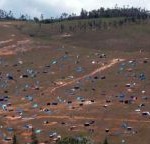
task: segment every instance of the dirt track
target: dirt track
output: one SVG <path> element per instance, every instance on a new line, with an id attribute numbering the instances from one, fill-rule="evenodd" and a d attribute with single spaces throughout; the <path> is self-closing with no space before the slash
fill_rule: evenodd
<path id="1" fill-rule="evenodd" d="M 0 45 L 3 44 L 5 44 L 13 41 L 13 39 L 7 39 L 9 40 L 1 41 L 0 40 Z"/>
<path id="2" fill-rule="evenodd" d="M 10 40 L 2 41 L 0 41 L 0 44 L 6 44 L 10 42 L 13 42 L 13 44 L 6 46 L 2 47 L 0 50 L 0 56 L 5 56 L 14 55 L 18 52 L 24 52 L 30 50 L 30 49 L 25 48 L 26 44 L 29 44 L 31 41 L 27 39 L 19 41 L 13 41 L 11 38 Z M 25 47 L 22 47 L 23 46 Z"/>
<path id="3" fill-rule="evenodd" d="M 45 90 L 44 92 L 50 92 L 52 94 L 58 89 L 64 87 L 68 85 L 70 85 L 84 79 L 91 76 L 95 75 L 95 74 L 105 70 L 122 61 L 124 61 L 124 59 L 113 59 L 113 61 L 112 59 L 110 63 L 99 68 L 90 73 L 83 76 L 75 79 L 71 81 L 67 82 L 62 82 L 64 83 L 60 85 L 53 88 L 51 88 L 51 87 Z"/>

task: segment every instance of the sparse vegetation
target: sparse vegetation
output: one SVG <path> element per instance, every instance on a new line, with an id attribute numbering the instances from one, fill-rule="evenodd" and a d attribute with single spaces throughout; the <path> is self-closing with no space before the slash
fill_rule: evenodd
<path id="1" fill-rule="evenodd" d="M 106 137 L 103 143 L 104 144 L 108 144 L 108 141 Z"/>
<path id="2" fill-rule="evenodd" d="M 14 134 L 13 139 L 13 140 L 12 144 L 18 144 L 16 134 Z"/>
<path id="3" fill-rule="evenodd" d="M 31 140 L 31 144 L 38 144 L 39 143 L 34 129 L 32 129 Z"/>
<path id="4" fill-rule="evenodd" d="M 121 138 L 128 136 L 129 143 L 136 144 L 147 144 L 149 141 L 149 112 L 144 110 L 149 110 L 150 107 L 148 94 L 150 93 L 149 84 L 149 76 L 150 70 L 148 66 L 150 54 L 150 43 L 149 39 L 150 33 L 150 25 L 149 13 L 147 10 L 139 8 L 120 8 L 116 7 L 112 9 L 101 9 L 89 11 L 82 9 L 80 15 L 63 13 L 60 18 L 56 18 L 44 19 L 43 15 L 39 18 L 35 17 L 31 20 L 27 15 L 23 14 L 18 19 L 14 18 L 13 13 L 0 10 L 0 26 L 0 55 L 0 76 L 1 80 L 0 85 L 1 117 L 1 131 L 5 137 L 1 140 L 15 144 L 21 144 L 28 141 L 32 144 L 38 144 L 44 141 L 48 143 L 55 142 L 58 144 L 97 144 L 100 140 L 102 144 L 116 143 L 121 143 Z M 15 127 L 17 131 L 12 140 L 12 127 Z M 82 134 L 86 137 L 75 137 L 74 135 Z M 117 61 L 114 65 L 110 65 L 114 59 Z M 36 134 L 34 129 L 31 130 L 32 127 L 36 128 Z M 103 140 L 107 134 L 107 137 Z"/>
<path id="5" fill-rule="evenodd" d="M 56 143 L 58 144 L 93 144 L 91 141 L 86 138 L 82 137 L 67 137 L 65 138 L 64 138 L 61 140 Z"/>

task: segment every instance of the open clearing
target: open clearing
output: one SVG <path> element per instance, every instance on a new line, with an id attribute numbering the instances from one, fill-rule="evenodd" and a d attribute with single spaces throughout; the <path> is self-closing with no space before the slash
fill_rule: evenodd
<path id="1" fill-rule="evenodd" d="M 14 23 L 2 22 L 0 25 L 1 30 L 0 35 L 0 123 L 0 143 L 6 143 L 3 137 L 12 137 L 15 131 L 21 144 L 30 141 L 31 129 L 33 127 L 37 133 L 40 142 L 46 141 L 51 144 L 55 137 L 50 137 L 50 133 L 57 133 L 57 136 L 65 137 L 68 136 L 86 136 L 92 139 L 95 143 L 99 143 L 107 136 L 111 144 L 119 144 L 123 140 L 129 144 L 148 144 L 150 140 L 149 134 L 150 132 L 150 74 L 150 66 L 149 68 L 150 58 L 149 23 L 146 24 L 126 26 L 119 28 L 91 32 L 70 34 L 63 34 L 51 36 L 44 35 L 47 31 L 49 25 L 42 25 L 42 28 L 37 37 L 31 37 L 27 34 L 30 30 L 27 23 L 15 22 Z M 15 27 L 22 25 L 23 32 Z"/>

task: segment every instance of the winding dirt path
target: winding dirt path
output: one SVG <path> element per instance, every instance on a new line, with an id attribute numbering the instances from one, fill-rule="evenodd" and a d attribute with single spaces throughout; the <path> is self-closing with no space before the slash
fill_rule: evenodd
<path id="1" fill-rule="evenodd" d="M 112 59 L 110 63 L 99 68 L 90 73 L 83 76 L 75 79 L 73 80 L 68 82 L 64 82 L 60 85 L 53 88 L 51 88 L 51 87 L 45 90 L 44 92 L 47 92 L 45 93 L 50 92 L 50 94 L 53 94 L 56 90 L 61 88 L 72 84 L 84 79 L 91 76 L 95 75 L 95 74 L 103 71 L 107 69 L 120 62 L 124 61 L 124 59 L 113 59 L 113 61 Z"/>

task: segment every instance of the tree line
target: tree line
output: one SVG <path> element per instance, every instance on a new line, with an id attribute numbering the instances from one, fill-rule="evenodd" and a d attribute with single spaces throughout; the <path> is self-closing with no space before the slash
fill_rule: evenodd
<path id="1" fill-rule="evenodd" d="M 134 23 L 139 24 L 144 23 L 149 21 L 146 20 L 150 19 L 150 13 L 148 10 L 140 8 L 130 7 L 126 7 L 120 8 L 116 6 L 113 8 L 106 8 L 108 9 L 101 7 L 101 8 L 89 11 L 82 9 L 79 15 L 74 14 L 76 13 L 68 14 L 64 12 L 59 18 L 50 17 L 52 18 L 44 18 L 44 17 L 42 13 L 40 17 L 41 18 L 35 17 L 31 19 L 29 15 L 23 14 L 18 18 L 14 16 L 12 11 L 7 12 L 3 10 L 0 10 L 0 20 L 13 20 L 26 21 L 32 24 L 37 24 L 37 29 L 30 31 L 29 34 L 32 37 L 37 36 L 44 31 L 44 27 L 42 27 L 42 24 L 51 24 L 49 33 L 63 33 L 72 32 L 70 33 L 81 32 L 94 31 L 106 29 L 116 28 L 121 27 L 125 25 Z M 23 31 L 23 26 L 16 26 L 19 30 Z M 108 18 L 107 20 L 104 18 Z"/>
<path id="2" fill-rule="evenodd" d="M 89 11 L 89 12 L 83 9 L 81 10 L 80 17 L 81 19 L 92 18 L 105 18 L 120 17 L 131 17 L 142 18 L 144 19 L 149 17 L 149 11 L 146 10 L 141 8 L 137 8 L 131 7 L 132 8 L 127 7 L 126 9 L 126 7 L 120 8 L 116 6 L 116 7 L 111 9 L 109 8 L 106 9 L 102 7 L 100 9 L 96 10 Z"/>
<path id="3" fill-rule="evenodd" d="M 0 20 L 14 20 L 15 19 L 13 15 L 12 11 L 7 12 L 4 10 L 0 9 Z"/>
<path id="4" fill-rule="evenodd" d="M 127 18 L 142 19 L 144 20 L 150 18 L 150 12 L 148 10 L 140 8 L 130 7 L 132 8 L 126 7 L 120 8 L 116 6 L 114 7 L 116 8 L 107 8 L 107 9 L 103 7 L 99 8 L 100 9 L 88 11 L 84 9 L 81 10 L 80 15 L 77 15 L 73 13 L 72 14 L 62 13 L 63 14 L 59 17 L 61 18 L 55 18 L 57 19 L 52 18 L 48 19 L 43 19 L 42 22 L 45 23 L 51 23 L 60 21 L 69 20 L 74 20 L 89 19 L 104 18 L 108 18 L 123 17 Z"/>
<path id="5" fill-rule="evenodd" d="M 29 15 L 25 14 L 21 14 L 19 18 L 17 18 L 14 16 L 12 11 L 7 12 L 4 10 L 0 9 L 0 20 L 14 20 L 29 21 L 29 20 L 37 22 L 41 21 L 43 23 L 51 23 L 58 22 L 66 20 L 76 20 L 85 19 L 106 18 L 123 17 L 127 18 L 142 19 L 146 19 L 150 17 L 150 11 L 149 11 L 145 9 L 133 7 L 125 7 L 121 8 L 116 5 L 114 8 L 106 8 L 102 7 L 98 9 L 93 9 L 95 10 L 88 11 L 84 9 L 81 9 L 81 11 L 79 15 L 74 14 L 76 13 L 69 14 L 64 12 L 64 14 L 63 12 L 59 18 L 50 17 L 52 18 L 44 18 L 42 14 L 41 15 L 42 18 L 39 18 L 35 17 L 31 19 Z"/>

